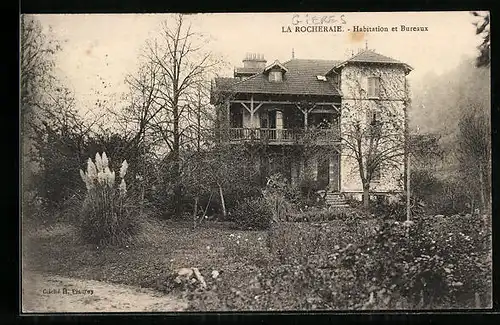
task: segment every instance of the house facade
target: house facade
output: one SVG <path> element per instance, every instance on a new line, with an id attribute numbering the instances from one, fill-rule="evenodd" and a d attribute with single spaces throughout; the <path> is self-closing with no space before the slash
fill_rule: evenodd
<path id="1" fill-rule="evenodd" d="M 344 144 L 343 136 L 349 123 L 357 119 L 370 124 L 372 118 L 388 118 L 402 126 L 396 132 L 404 132 L 404 112 L 407 101 L 406 76 L 411 70 L 409 65 L 366 49 L 346 60 L 325 60 L 293 59 L 282 63 L 277 60 L 269 64 L 261 54 L 249 54 L 243 61 L 243 67 L 235 68 L 233 78 L 216 78 L 212 84 L 211 102 L 216 106 L 220 122 L 217 127 L 224 136 L 222 141 L 233 144 L 260 145 L 266 147 L 255 159 L 255 166 L 265 174 L 279 172 L 293 183 L 298 183 L 306 179 L 315 182 L 317 188 L 334 193 L 362 193 L 363 189 L 356 160 Z M 404 164 L 402 159 L 400 165 L 392 165 L 379 171 L 372 188 L 377 192 L 396 192 L 402 190 L 399 178 L 403 172 Z"/>

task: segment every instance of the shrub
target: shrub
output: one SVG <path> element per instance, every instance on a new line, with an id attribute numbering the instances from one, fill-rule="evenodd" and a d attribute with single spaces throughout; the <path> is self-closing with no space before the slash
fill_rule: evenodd
<path id="1" fill-rule="evenodd" d="M 279 259 L 256 271 L 247 271 L 245 280 L 235 277 L 229 282 L 223 281 L 211 292 L 213 305 L 204 305 L 210 310 L 250 310 L 389 309 L 466 308 L 477 307 L 476 296 L 480 296 L 480 307 L 491 307 L 491 233 L 485 231 L 481 220 L 472 216 L 455 217 L 453 221 L 438 224 L 431 218 L 420 218 L 414 222 L 380 221 L 373 231 L 358 232 L 354 235 L 358 240 L 349 239 L 349 229 L 333 226 L 328 228 L 333 222 L 320 224 L 310 223 L 281 223 L 273 224 L 269 237 L 271 252 Z M 359 230 L 370 228 L 365 223 Z"/>
<path id="2" fill-rule="evenodd" d="M 368 215 L 360 209 L 352 208 L 333 208 L 325 209 L 315 208 L 311 208 L 297 213 L 289 213 L 287 216 L 287 221 L 296 222 L 324 222 L 336 220 L 352 221 L 358 219 L 367 219 Z"/>
<path id="3" fill-rule="evenodd" d="M 355 244 L 365 240 L 372 234 L 374 227 L 374 221 L 370 220 L 355 220 L 351 223 L 347 223 L 343 221 L 337 221 L 316 223 L 296 222 L 282 222 L 274 224 L 269 231 L 268 240 L 268 245 L 272 253 L 276 255 L 280 261 L 286 263 L 303 261 L 312 255 L 319 254 L 327 255 L 338 247 L 350 244 Z"/>
<path id="4" fill-rule="evenodd" d="M 402 297 L 412 306 L 418 308 L 433 308 L 474 307 L 474 301 L 475 293 L 485 296 L 491 286 L 488 275 L 491 271 L 491 267 L 485 258 L 489 253 L 482 242 L 485 234 L 475 230 L 471 230 L 467 233 L 445 233 L 432 231 L 433 223 L 428 220 L 422 219 L 413 224 L 409 222 L 402 223 L 386 221 L 381 225 L 376 235 L 367 238 L 365 243 L 345 252 L 338 257 L 344 267 L 355 271 L 357 283 L 364 284 L 365 292 L 369 293 L 383 290 L 386 294 L 396 294 Z M 470 276 L 475 273 L 479 276 Z"/>
<path id="5" fill-rule="evenodd" d="M 85 183 L 87 191 L 81 212 L 81 221 L 80 225 L 83 238 L 90 243 L 102 245 L 105 244 L 113 244 L 127 242 L 137 233 L 138 227 L 136 216 L 137 211 L 130 201 L 127 196 L 127 185 L 124 178 L 126 174 L 128 165 L 126 160 L 123 161 L 119 174 L 121 181 L 118 186 L 115 186 L 115 172 L 110 170 L 109 165 L 109 161 L 104 151 L 101 158 L 98 152 L 96 155 L 95 163 L 89 158 L 86 172 L 80 170 L 80 174 L 82 179 Z"/>
<path id="6" fill-rule="evenodd" d="M 338 240 L 348 233 L 344 228 L 332 233 L 318 227 L 313 231 L 310 224 L 294 224 L 308 226 L 309 230 L 305 232 L 289 229 L 269 237 L 274 240 L 274 251 L 282 256 L 282 265 L 291 264 L 287 267 L 277 266 L 263 273 L 269 278 L 280 279 L 279 285 L 286 287 L 293 286 L 301 289 L 301 297 L 309 297 L 310 304 L 304 307 L 315 309 L 380 309 L 429 308 L 468 308 L 475 307 L 475 299 L 478 294 L 483 308 L 491 304 L 491 252 L 489 248 L 489 234 L 484 232 L 480 222 L 474 223 L 474 219 L 456 218 L 448 228 L 442 224 L 438 232 L 432 219 L 417 220 L 414 224 L 410 222 L 401 223 L 392 221 L 383 221 L 374 233 L 357 233 L 359 240 L 348 243 Z M 304 300 L 295 302 L 297 308 L 304 306 Z M 302 256 L 300 262 L 289 257 Z M 303 240 L 303 236 L 308 233 L 310 238 Z M 465 233 L 465 225 L 469 225 L 469 230 Z M 462 224 L 457 230 L 456 222 Z M 306 243 L 308 247 L 301 247 Z"/>
<path id="7" fill-rule="evenodd" d="M 318 182 L 313 180 L 309 178 L 305 178 L 300 181 L 299 187 L 302 195 L 302 207 L 306 205 L 309 206 L 315 206 L 322 202 L 320 195 L 318 195 L 317 191 L 323 189 L 319 186 Z"/>
<path id="8" fill-rule="evenodd" d="M 268 229 L 271 224 L 273 216 L 273 212 L 266 200 L 262 198 L 250 199 L 247 198 L 240 202 L 236 207 L 231 213 L 231 218 L 234 222 L 237 229 L 250 230 L 263 230 Z"/>
<path id="9" fill-rule="evenodd" d="M 279 173 L 273 175 L 269 177 L 265 188 L 262 192 L 265 200 L 273 215 L 273 221 L 279 221 L 285 219 L 286 215 L 293 209 L 293 205 L 289 201 L 286 196 L 289 186 L 284 178 Z"/>
<path id="10" fill-rule="evenodd" d="M 228 240 L 223 240 L 224 255 L 228 260 L 235 259 L 244 262 L 250 261 L 256 265 L 259 266 L 267 265 L 270 258 L 267 246 L 266 245 L 266 238 L 260 232 L 256 234 L 247 231 L 247 232 L 230 233 Z"/>
<path id="11" fill-rule="evenodd" d="M 377 196 L 370 206 L 370 211 L 384 218 L 393 219 L 399 221 L 403 221 L 407 219 L 406 215 L 407 211 L 406 204 L 406 197 L 402 195 L 399 195 L 396 200 L 392 201 L 386 196 Z M 421 216 L 425 213 L 426 207 L 424 203 L 415 198 L 411 198 L 410 205 L 411 217 Z"/>
<path id="12" fill-rule="evenodd" d="M 471 209 L 467 207 L 471 204 L 471 199 L 467 194 L 469 189 L 463 186 L 460 180 L 448 179 L 442 179 L 438 178 L 431 172 L 427 170 L 420 170 L 416 169 L 411 174 L 411 179 L 412 195 L 415 200 L 424 202 L 426 206 L 426 212 L 430 214 L 435 214 L 440 213 L 448 215 L 459 213 Z"/>

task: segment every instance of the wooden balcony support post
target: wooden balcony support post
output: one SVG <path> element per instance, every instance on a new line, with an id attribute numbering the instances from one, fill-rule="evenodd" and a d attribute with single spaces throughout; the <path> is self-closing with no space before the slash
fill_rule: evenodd
<path id="1" fill-rule="evenodd" d="M 254 106 L 254 100 L 253 96 L 251 96 L 250 107 L 250 127 L 253 128 L 255 127 L 254 122 L 254 111 L 255 113 Z"/>
<path id="2" fill-rule="evenodd" d="M 339 115 L 340 113 L 340 107 L 336 104 L 331 104 L 332 107 L 336 110 Z"/>
<path id="3" fill-rule="evenodd" d="M 254 100 L 252 95 L 250 100 L 249 107 L 245 102 L 241 101 L 237 101 L 250 113 L 250 128 L 256 128 L 254 120 L 254 116 L 255 112 L 265 103 L 262 102 L 255 106 Z"/>
<path id="4" fill-rule="evenodd" d="M 308 125 L 308 115 L 316 106 L 316 104 L 312 105 L 312 107 L 308 109 L 306 108 L 302 108 L 297 102 L 296 104 L 297 108 L 304 114 L 304 129 L 306 129 L 307 131 Z"/>
<path id="5" fill-rule="evenodd" d="M 281 139 L 282 138 L 283 126 L 283 112 L 280 110 L 276 110 L 276 137 L 277 139 Z"/>
<path id="6" fill-rule="evenodd" d="M 227 124 L 230 128 L 231 124 L 231 103 L 228 99 L 226 102 L 226 107 L 227 113 L 226 111 L 227 117 Z"/>

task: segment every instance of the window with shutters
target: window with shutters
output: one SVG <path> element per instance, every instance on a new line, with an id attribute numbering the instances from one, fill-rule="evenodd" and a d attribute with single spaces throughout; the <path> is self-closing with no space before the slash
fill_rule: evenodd
<path id="1" fill-rule="evenodd" d="M 369 98 L 379 98 L 380 96 L 380 77 L 369 77 L 367 80 L 367 94 Z"/>

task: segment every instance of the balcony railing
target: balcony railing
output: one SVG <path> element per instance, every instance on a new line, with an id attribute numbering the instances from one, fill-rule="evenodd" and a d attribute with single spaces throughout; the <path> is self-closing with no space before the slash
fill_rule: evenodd
<path id="1" fill-rule="evenodd" d="M 229 140 L 233 142 L 238 141 L 257 140 L 267 142 L 271 144 L 303 144 L 307 142 L 310 142 L 318 144 L 326 144 L 340 141 L 340 135 L 338 130 L 332 129 L 319 129 L 315 128 L 306 130 L 304 129 L 292 129 L 248 128 L 229 128 Z"/>

